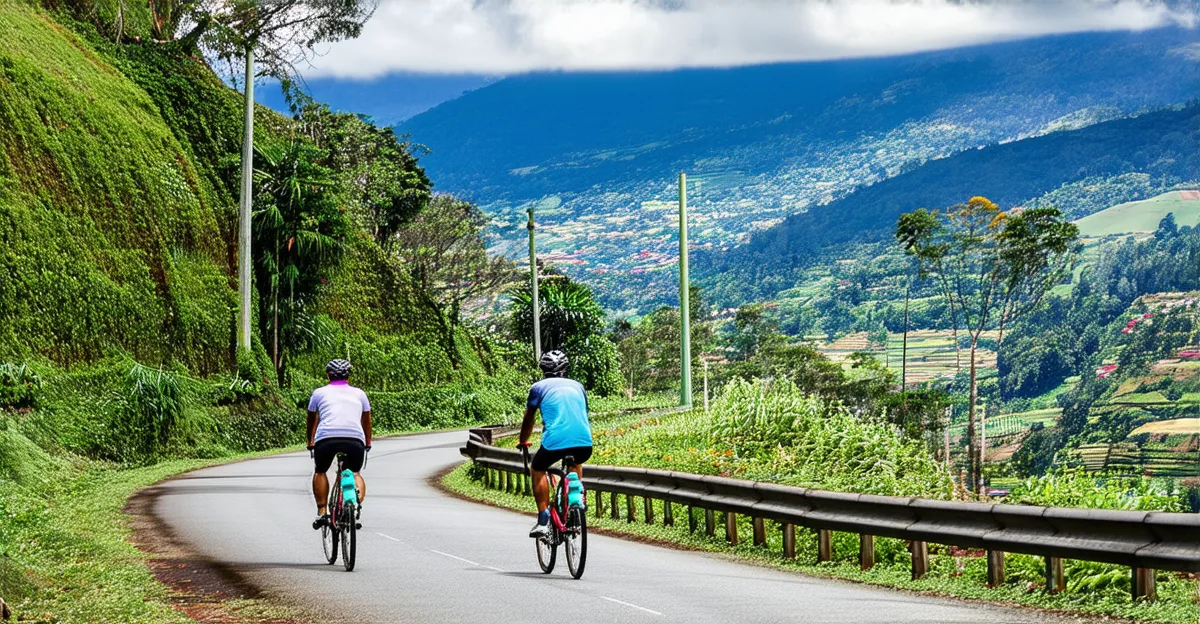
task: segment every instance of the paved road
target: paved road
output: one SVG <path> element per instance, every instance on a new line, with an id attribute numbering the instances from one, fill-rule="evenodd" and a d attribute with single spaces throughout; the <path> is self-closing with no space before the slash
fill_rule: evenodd
<path id="1" fill-rule="evenodd" d="M 356 572 L 324 564 L 318 535 L 308 525 L 315 512 L 309 494 L 311 467 L 307 454 L 290 454 L 202 470 L 166 483 L 155 505 L 156 515 L 197 552 L 223 562 L 272 596 L 317 610 L 338 604 L 339 621 L 496 624 L 508 622 L 558 621 L 601 624 L 650 622 L 759 623 L 1002 623 L 1055 621 L 1035 613 L 924 597 L 797 575 L 737 563 L 705 554 L 679 551 L 600 536 L 591 537 L 587 572 L 581 581 L 569 578 L 560 552 L 560 570 L 549 576 L 539 573 L 531 541 L 525 535 L 533 517 L 450 498 L 427 484 L 428 476 L 461 460 L 457 450 L 466 437 L 464 433 L 440 433 L 377 441 L 366 470 L 368 489 Z"/>

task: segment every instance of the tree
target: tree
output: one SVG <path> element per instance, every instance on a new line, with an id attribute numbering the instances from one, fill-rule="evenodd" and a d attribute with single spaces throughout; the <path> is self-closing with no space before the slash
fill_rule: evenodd
<path id="1" fill-rule="evenodd" d="M 302 137 L 285 143 L 263 147 L 258 150 L 260 167 L 256 172 L 259 209 L 253 214 L 256 275 L 261 310 L 267 312 L 260 320 L 261 336 L 271 336 L 271 354 L 277 375 L 283 371 L 287 351 L 314 347 L 320 337 L 320 330 L 315 321 L 305 313 L 305 305 L 310 302 L 337 262 L 351 228 L 348 220 L 336 201 L 334 173 L 319 163 L 324 157 L 323 152 Z"/>
<path id="2" fill-rule="evenodd" d="M 920 273 L 937 279 L 943 297 L 956 312 L 968 333 L 970 358 L 968 431 L 970 476 L 973 491 L 978 492 L 981 465 L 976 413 L 978 394 L 976 353 L 982 332 L 998 327 L 1002 337 L 1005 324 L 1033 309 L 1059 280 L 1071 264 L 1076 250 L 1077 228 L 1064 220 L 1056 208 L 1039 208 L 1002 212 L 996 204 L 983 197 L 973 197 L 967 203 L 954 206 L 943 212 L 920 209 L 899 218 L 895 236 L 907 253 L 916 258 Z"/>
<path id="3" fill-rule="evenodd" d="M 728 337 L 728 341 L 735 351 L 738 359 L 745 360 L 752 358 L 769 339 L 779 334 L 779 326 L 775 318 L 769 315 L 765 306 L 759 303 L 745 305 L 738 309 L 734 318 L 732 334 Z"/>
<path id="4" fill-rule="evenodd" d="M 251 233 L 253 160 L 253 139 L 255 60 L 257 55 L 267 75 L 283 79 L 293 76 L 296 63 L 308 58 L 317 44 L 356 37 L 375 8 L 375 0 L 275 0 L 269 3 L 258 0 L 194 0 L 185 6 L 195 26 L 183 39 L 186 48 L 199 43 L 232 66 L 236 58 L 244 61 L 243 83 L 245 105 L 239 210 L 238 269 L 240 310 L 238 342 L 239 351 L 250 350 Z M 177 23 L 180 4 L 173 3 L 152 9 L 156 27 Z"/>
<path id="5" fill-rule="evenodd" d="M 418 302 L 431 311 L 439 324 L 440 340 L 455 369 L 460 365 L 455 332 L 461 321 L 462 305 L 469 300 L 497 294 L 518 280 L 519 276 L 511 262 L 503 257 L 489 257 L 483 233 L 489 219 L 474 205 L 447 195 L 434 197 L 417 216 L 397 229 L 391 251 L 413 281 Z"/>
<path id="6" fill-rule="evenodd" d="M 571 375 L 591 391 L 604 396 L 619 392 L 621 387 L 620 365 L 616 346 L 603 335 L 605 319 L 604 311 L 595 300 L 590 288 L 548 268 L 540 285 L 539 291 L 541 343 L 545 351 L 560 349 L 566 352 L 571 360 Z M 515 338 L 523 342 L 532 342 L 533 326 L 532 296 L 528 289 L 521 288 L 513 291 L 510 313 L 512 331 Z"/>
<path id="7" fill-rule="evenodd" d="M 513 263 L 502 257 L 489 257 L 484 232 L 490 219 L 474 204 L 446 195 L 437 195 L 407 224 L 395 226 L 395 233 L 388 239 L 394 239 L 393 251 L 405 264 L 410 274 L 421 288 L 436 300 L 436 307 L 455 324 L 460 322 L 461 307 L 466 301 L 500 292 L 520 279 Z"/>
<path id="8" fill-rule="evenodd" d="M 329 166 L 339 173 L 351 211 L 359 227 L 370 233 L 384 251 L 393 251 L 399 230 L 423 211 L 432 197 L 432 185 L 406 137 L 398 137 L 392 127 L 379 127 L 362 115 L 333 112 L 328 105 L 317 102 L 300 90 L 293 81 L 283 80 L 283 90 L 300 131 L 330 154 Z"/>
<path id="9" fill-rule="evenodd" d="M 1178 232 L 1177 222 L 1173 212 L 1169 212 L 1160 220 L 1155 233 L 1155 239 L 1166 239 L 1175 236 Z"/>
<path id="10" fill-rule="evenodd" d="M 630 380 L 630 388 L 652 391 L 664 391 L 677 388 L 681 378 L 680 313 L 678 308 L 663 306 L 641 319 L 637 325 L 626 329 L 618 328 L 622 335 L 618 345 L 626 375 Z M 689 291 L 690 310 L 691 348 L 693 370 L 698 370 L 702 367 L 701 356 L 712 348 L 714 336 L 709 305 L 706 301 L 700 288 L 693 284 Z"/>

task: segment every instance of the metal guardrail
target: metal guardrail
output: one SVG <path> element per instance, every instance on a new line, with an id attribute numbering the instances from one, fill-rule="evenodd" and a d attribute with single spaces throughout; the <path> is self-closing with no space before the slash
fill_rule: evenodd
<path id="1" fill-rule="evenodd" d="M 608 509 L 612 518 L 618 518 L 619 495 L 624 495 L 627 520 L 635 521 L 634 496 L 643 498 L 645 521 L 654 522 L 652 500 L 663 501 L 663 522 L 674 524 L 672 504 L 686 505 L 690 531 L 698 530 L 695 510 L 704 510 L 705 532 L 715 534 L 714 512 L 726 513 L 726 540 L 737 544 L 737 514 L 752 518 L 755 545 L 765 545 L 766 519 L 782 525 L 785 556 L 795 558 L 795 526 L 818 532 L 818 561 L 832 560 L 832 531 L 860 534 L 859 560 L 864 570 L 874 565 L 874 536 L 909 540 L 914 580 L 928 573 L 928 543 L 987 550 L 989 587 L 1004 584 L 1004 553 L 1019 553 L 1045 557 L 1047 590 L 1053 593 L 1065 588 L 1062 559 L 1075 559 L 1130 566 L 1133 598 L 1155 598 L 1155 569 L 1200 573 L 1200 514 L 1041 507 L 1008 504 L 959 502 L 832 492 L 760 482 L 649 469 L 588 464 L 583 481 L 598 516 L 606 511 L 603 494 L 609 494 Z M 505 434 L 499 427 L 471 429 L 470 438 L 462 452 L 488 471 L 488 485 L 529 494 L 529 484 L 519 452 L 493 446 L 494 439 Z"/>

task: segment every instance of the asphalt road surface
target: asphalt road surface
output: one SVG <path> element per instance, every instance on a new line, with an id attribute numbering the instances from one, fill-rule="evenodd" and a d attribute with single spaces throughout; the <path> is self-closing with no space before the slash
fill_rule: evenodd
<path id="1" fill-rule="evenodd" d="M 544 575 L 537 566 L 533 543 L 526 535 L 534 517 L 451 498 L 428 484 L 428 477 L 462 460 L 458 452 L 467 434 L 455 431 L 376 441 L 364 474 L 368 484 L 355 572 L 324 564 L 319 534 L 310 528 L 315 511 L 310 492 L 311 462 L 307 453 L 288 454 L 202 470 L 165 483 L 153 507 L 158 518 L 197 553 L 222 563 L 271 597 L 331 615 L 339 621 L 437 623 L 565 622 L 570 624 L 659 622 L 746 623 L 1012 623 L 1064 621 L 1034 612 L 932 598 L 772 570 L 699 553 L 680 551 L 596 535 L 590 536 L 587 568 L 582 580 L 570 579 L 562 552 L 554 574 Z"/>

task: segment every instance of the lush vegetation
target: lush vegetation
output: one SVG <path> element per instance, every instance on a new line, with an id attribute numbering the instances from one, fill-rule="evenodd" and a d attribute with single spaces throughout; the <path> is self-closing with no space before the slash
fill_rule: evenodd
<path id="1" fill-rule="evenodd" d="M 17 612 L 60 621 L 176 621 L 163 592 L 136 561 L 115 522 L 124 500 L 135 488 L 200 462 L 302 443 L 303 407 L 310 389 L 324 382 L 323 365 L 335 356 L 353 360 L 357 382 L 371 392 L 377 430 L 384 433 L 515 419 L 523 401 L 531 363 L 517 346 L 460 316 L 441 285 L 466 279 L 488 258 L 479 220 L 451 233 L 458 255 L 436 276 L 413 273 L 403 255 L 431 204 L 431 183 L 404 139 L 355 115 L 336 113 L 293 92 L 294 117 L 259 110 L 256 139 L 254 239 L 254 349 L 235 358 L 235 231 L 242 100 L 193 54 L 195 42 L 160 35 L 172 19 L 123 2 L 60 2 L 50 9 L 23 2 L 0 3 L 0 267 L 0 362 L 0 590 Z"/>

